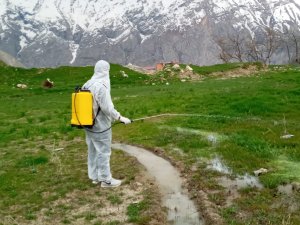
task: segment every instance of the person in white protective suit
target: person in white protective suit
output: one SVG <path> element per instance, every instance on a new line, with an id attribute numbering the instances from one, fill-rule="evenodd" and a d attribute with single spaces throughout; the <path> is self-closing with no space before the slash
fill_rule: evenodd
<path id="1" fill-rule="evenodd" d="M 93 112 L 96 117 L 94 125 L 92 129 L 86 129 L 86 141 L 88 148 L 88 176 L 94 184 L 101 183 L 101 187 L 116 187 L 121 184 L 121 180 L 114 179 L 111 174 L 110 167 L 111 144 L 112 138 L 111 123 L 116 120 L 118 120 L 125 124 L 131 123 L 131 120 L 125 117 L 121 116 L 119 112 L 115 109 L 111 99 L 110 88 L 110 82 L 109 73 L 110 67 L 109 63 L 103 60 L 101 60 L 96 63 L 93 76 L 81 88 L 90 90 L 93 96 Z"/>

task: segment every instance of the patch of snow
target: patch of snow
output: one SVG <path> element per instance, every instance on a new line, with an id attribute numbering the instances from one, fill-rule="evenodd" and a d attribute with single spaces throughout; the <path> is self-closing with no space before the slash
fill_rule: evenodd
<path id="1" fill-rule="evenodd" d="M 244 24 L 244 26 L 249 32 L 253 40 L 254 36 L 255 38 L 255 33 L 253 31 L 249 26 L 247 22 Z"/>
<path id="2" fill-rule="evenodd" d="M 0 1 L 0 17 L 5 14 L 7 6 L 6 3 L 6 1 Z"/>
<path id="3" fill-rule="evenodd" d="M 110 41 L 114 42 L 118 42 L 123 39 L 130 35 L 131 31 L 131 29 L 127 29 L 123 31 L 118 37 L 114 38 L 110 38 Z"/>
<path id="4" fill-rule="evenodd" d="M 53 0 L 51 1 L 44 1 L 40 9 L 36 12 L 35 17 L 38 21 L 49 22 L 57 22 L 60 18 L 61 20 L 61 15 L 58 9 L 53 1 Z"/>
<path id="5" fill-rule="evenodd" d="M 141 43 L 142 43 L 146 40 L 152 36 L 150 35 L 144 35 L 140 33 L 140 36 L 142 40 L 141 39 Z"/>
<path id="6" fill-rule="evenodd" d="M 69 45 L 71 53 L 72 53 L 72 57 L 73 57 L 71 61 L 70 60 L 70 64 L 73 64 L 77 56 L 77 52 L 79 47 L 79 44 L 74 44 L 76 43 L 71 42 Z"/>
<path id="7" fill-rule="evenodd" d="M 20 43 L 19 41 L 20 48 L 19 52 L 20 52 L 24 49 L 23 48 L 27 46 L 27 40 L 24 36 L 20 36 Z"/>
<path id="8" fill-rule="evenodd" d="M 65 1 L 57 0 L 45 1 L 35 0 L 15 0 L 10 2 L 10 8 L 20 7 L 22 11 L 32 13 L 32 18 L 41 22 L 54 22 L 63 21 L 68 23 L 72 28 L 74 33 L 77 25 L 86 30 L 92 30 L 112 25 L 114 26 L 128 24 L 129 21 L 126 21 L 126 14 L 132 9 L 138 10 L 142 13 L 135 15 L 139 17 L 146 17 L 157 10 L 157 13 L 165 16 L 165 22 L 178 25 L 190 25 L 192 21 L 189 16 L 192 12 L 194 15 L 194 20 L 200 21 L 205 15 L 204 9 L 199 12 L 195 12 L 193 8 L 198 7 L 201 2 L 193 2 L 188 5 L 184 5 L 185 1 L 183 0 L 176 0 L 160 1 L 152 0 L 151 2 L 147 1 L 133 0 L 123 0 L 117 1 L 107 0 L 91 2 L 84 0 L 63 0 Z M 4 13 L 5 5 L 0 12 Z M 156 20 L 151 22 L 155 24 Z"/>
<path id="9" fill-rule="evenodd" d="M 299 25 L 300 17 L 300 5 L 294 1 L 285 1 L 271 0 L 267 0 L 268 6 L 263 5 L 260 1 L 254 0 L 230 0 L 226 1 L 222 0 L 215 0 L 214 2 L 216 6 L 214 8 L 214 12 L 217 14 L 221 14 L 229 11 L 233 9 L 238 9 L 234 12 L 236 17 L 241 19 L 249 24 L 257 26 L 262 26 L 260 25 L 266 26 L 270 25 L 271 18 L 274 18 L 276 22 L 280 23 L 291 20 L 296 21 Z M 262 11 L 269 11 L 270 15 L 264 20 L 262 17 Z"/>
<path id="10" fill-rule="evenodd" d="M 21 31 L 23 35 L 30 39 L 34 39 L 35 38 L 37 34 L 33 31 L 29 29 L 24 28 L 26 27 L 21 27 L 20 31 Z"/>
<path id="11" fill-rule="evenodd" d="M 33 10 L 38 1 L 39 0 L 13 0 L 11 3 L 9 0 L 9 5 L 14 4 L 12 5 L 20 7 L 23 11 L 32 12 L 33 12 Z"/>

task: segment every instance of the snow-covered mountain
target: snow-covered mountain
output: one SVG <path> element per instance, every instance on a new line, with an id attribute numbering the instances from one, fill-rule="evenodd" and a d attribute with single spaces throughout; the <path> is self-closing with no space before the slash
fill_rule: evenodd
<path id="1" fill-rule="evenodd" d="M 152 65 L 159 61 L 177 61 L 202 65 L 207 64 L 212 64 L 220 62 L 219 56 L 220 48 L 216 42 L 216 37 L 221 36 L 232 29 L 256 35 L 260 28 L 269 26 L 282 31 L 291 27 L 300 28 L 300 4 L 294 0 L 0 0 L 0 50 L 6 52 L 20 60 L 23 64 L 30 67 L 34 66 L 38 67 L 66 65 L 82 65 L 93 64 L 100 58 L 116 63 L 126 64 L 131 63 L 139 65 Z"/>

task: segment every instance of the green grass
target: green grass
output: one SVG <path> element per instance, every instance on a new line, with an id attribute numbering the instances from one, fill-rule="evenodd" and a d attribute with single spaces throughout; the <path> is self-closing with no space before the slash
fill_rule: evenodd
<path id="1" fill-rule="evenodd" d="M 124 113 L 132 118 L 136 118 L 163 113 L 180 113 L 203 114 L 203 117 L 188 118 L 184 117 L 162 118 L 135 123 L 127 127 L 116 128 L 116 138 L 127 142 L 145 146 L 149 148 L 160 147 L 164 149 L 178 160 L 182 160 L 191 165 L 202 157 L 209 158 L 216 154 L 221 156 L 227 165 L 231 167 L 236 174 L 251 173 L 260 168 L 268 168 L 270 172 L 261 177 L 261 181 L 265 187 L 270 188 L 271 193 L 279 185 L 294 181 L 300 182 L 299 161 L 300 138 L 299 127 L 300 100 L 297 96 L 300 83 L 300 70 L 285 69 L 281 71 L 270 71 L 254 77 L 244 77 L 237 79 L 220 80 L 210 79 L 200 83 L 173 83 L 169 86 L 141 87 L 133 87 L 125 92 L 131 95 L 138 95 L 135 99 L 127 98 L 119 99 L 115 104 L 121 109 L 125 109 Z M 178 127 L 215 134 L 225 138 L 215 145 L 211 144 L 202 133 L 184 133 L 178 132 Z M 283 139 L 279 137 L 286 132 L 296 135 L 290 139 Z M 251 204 L 266 207 L 258 202 L 253 201 L 248 207 L 251 212 Z M 296 224 L 300 219 L 297 213 L 292 220 Z M 122 96 L 122 90 L 115 90 L 116 96 Z M 277 214 L 285 214 L 282 207 L 281 211 L 276 209 Z M 257 223 L 261 217 L 256 220 L 254 215 L 252 224 Z M 213 72 L 221 69 L 217 67 L 210 68 Z M 273 210 L 268 208 L 263 216 L 269 213 Z M 279 217 L 275 216 L 273 220 L 279 223 Z M 283 156 L 286 160 L 283 164 L 280 160 Z M 175 148 L 179 149 L 184 155 L 180 154 Z M 268 200 L 272 199 L 268 194 Z"/>
<path id="2" fill-rule="evenodd" d="M 202 66 L 200 67 L 195 65 L 191 65 L 191 67 L 194 71 L 195 72 L 204 75 L 208 75 L 215 72 L 223 72 L 238 68 L 244 65 L 240 63 L 229 63 L 227 64 L 219 64 L 212 66 Z"/>
<path id="3" fill-rule="evenodd" d="M 147 224 L 147 223 L 149 220 L 149 218 L 145 217 L 142 216 L 141 213 L 150 206 L 148 206 L 146 201 L 144 201 L 137 203 L 133 203 L 129 205 L 127 209 L 127 213 L 128 217 L 129 217 L 128 222 L 133 222 L 139 224 Z"/>
<path id="4" fill-rule="evenodd" d="M 154 204 L 155 200 L 155 198 L 153 198 L 153 195 L 158 195 L 157 190 L 152 191 L 154 190 L 147 189 L 144 194 L 144 199 L 141 201 L 135 203 L 131 203 L 127 208 L 127 210 L 128 222 L 143 225 L 150 224 L 151 218 L 152 217 L 160 218 L 159 217 L 159 209 L 153 209 L 152 205 Z M 161 221 L 157 220 L 162 224 L 166 224 L 168 222 L 164 221 Z"/>
<path id="5" fill-rule="evenodd" d="M 115 194 L 111 194 L 106 198 L 112 203 L 110 204 L 117 205 L 122 203 L 122 198 L 119 196 Z"/>
<path id="6" fill-rule="evenodd" d="M 113 139 L 150 148 L 162 147 L 166 154 L 184 162 L 187 167 L 204 158 L 209 159 L 218 154 L 236 174 L 250 173 L 262 167 L 267 168 L 270 172 L 259 178 L 266 188 L 264 193 L 256 192 L 257 196 L 264 197 L 269 202 L 274 201 L 272 194 L 278 185 L 300 180 L 299 166 L 300 162 L 300 127 L 299 123 L 300 107 L 300 68 L 285 66 L 278 69 L 274 67 L 255 76 L 222 80 L 210 78 L 209 74 L 250 66 L 242 64 L 227 64 L 204 67 L 192 66 L 195 72 L 207 76 L 202 82 L 180 82 L 180 79 L 172 79 L 169 86 L 157 81 L 155 86 L 151 82 L 161 80 L 161 73 L 150 77 L 113 64 L 111 68 L 112 98 L 116 107 L 123 115 L 132 119 L 165 113 L 179 113 L 202 114 L 198 117 L 164 117 L 136 122 L 127 126 L 117 125 L 113 127 Z M 87 189 L 85 169 L 85 143 L 76 144 L 76 138 L 85 138 L 82 130 L 71 128 L 69 124 L 71 107 L 71 94 L 76 86 L 80 86 L 93 75 L 93 67 L 62 67 L 54 69 L 25 69 L 0 66 L 1 85 L 0 125 L 0 216 L 9 214 L 18 215 L 30 220 L 35 220 L 37 212 L 48 203 L 65 196 L 69 192 L 75 189 Z M 282 208 L 275 210 L 260 201 L 259 197 L 245 204 L 239 201 L 235 202 L 234 208 L 225 209 L 221 213 L 225 218 L 238 217 L 239 212 L 248 211 L 252 224 L 259 224 L 260 217 L 270 215 L 270 221 L 275 224 L 280 222 L 279 218 L 286 213 Z M 129 166 L 125 173 L 118 167 L 114 169 L 127 183 L 134 179 L 135 173 Z M 208 187 L 215 188 L 211 181 L 216 174 L 212 173 L 206 178 L 204 173 L 202 177 L 196 176 L 194 182 L 203 182 Z M 128 209 L 131 219 L 138 218 L 140 206 L 137 204 Z M 70 143 L 56 158 L 51 150 L 60 147 L 59 143 Z M 54 89 L 44 89 L 41 82 L 49 77 L 54 83 Z M 107 200 L 117 205 L 122 199 L 117 195 L 109 195 Z M 299 222 L 300 214 L 292 214 L 291 222 Z M 28 85 L 27 89 L 16 89 L 18 82 Z M 286 133 L 295 135 L 290 139 L 279 138 Z M 128 78 L 122 78 L 121 70 L 129 74 Z M 215 144 L 208 139 L 212 135 L 217 138 Z M 17 205 L 23 206 L 12 211 L 6 210 Z M 44 199 L 42 194 L 50 190 L 51 194 Z M 72 223 L 68 217 L 64 223 Z M 236 219 L 237 224 L 246 222 Z M 93 219 L 88 216 L 86 220 Z"/>
<path id="7" fill-rule="evenodd" d="M 0 60 L 0 66 L 2 67 L 6 67 L 7 65 L 7 64 Z"/>
<path id="8" fill-rule="evenodd" d="M 254 67 L 258 70 L 264 69 L 263 68 L 263 64 L 259 62 L 253 62 L 249 63 L 232 63 L 222 64 L 218 64 L 211 66 L 201 66 L 191 65 L 191 67 L 193 70 L 195 72 L 199 74 L 204 75 L 208 77 L 210 74 L 218 72 L 225 72 L 240 68 L 245 69 L 249 69 L 250 67 Z"/>

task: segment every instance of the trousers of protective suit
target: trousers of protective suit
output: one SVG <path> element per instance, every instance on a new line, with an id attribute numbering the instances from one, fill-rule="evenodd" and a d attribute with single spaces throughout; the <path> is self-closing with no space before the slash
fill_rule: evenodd
<path id="1" fill-rule="evenodd" d="M 96 135 L 88 131 L 86 131 L 86 141 L 88 148 L 88 175 L 91 180 L 106 181 L 111 179 L 112 177 L 110 169 L 111 142 L 112 140 L 112 133 L 111 129 L 110 129 L 105 132 L 100 134 Z"/>

